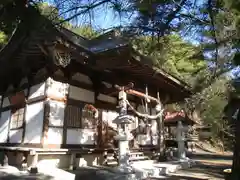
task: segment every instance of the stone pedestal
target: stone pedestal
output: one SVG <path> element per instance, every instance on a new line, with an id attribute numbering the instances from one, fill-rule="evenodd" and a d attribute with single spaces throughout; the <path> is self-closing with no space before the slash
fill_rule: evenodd
<path id="1" fill-rule="evenodd" d="M 118 167 L 121 172 L 131 172 L 132 170 L 129 163 L 130 152 L 129 147 L 129 141 L 132 140 L 132 136 L 129 134 L 128 134 L 123 133 L 118 135 L 114 138 L 117 140 L 118 140 L 119 148 L 118 157 L 119 157 L 118 159 L 119 167 Z"/>

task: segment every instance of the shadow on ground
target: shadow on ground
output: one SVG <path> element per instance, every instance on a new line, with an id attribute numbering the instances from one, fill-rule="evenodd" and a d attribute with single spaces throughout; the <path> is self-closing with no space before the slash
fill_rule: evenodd
<path id="1" fill-rule="evenodd" d="M 206 153 L 188 153 L 188 157 L 191 158 L 200 159 L 198 158 L 205 159 L 209 159 L 220 160 L 224 159 L 225 160 L 232 160 L 233 155 L 232 157 L 232 155 L 218 154 L 214 154 L 210 153 L 212 154 Z"/>
<path id="2" fill-rule="evenodd" d="M 223 170 L 230 167 L 224 164 L 219 164 L 215 165 L 213 164 L 209 165 L 204 163 L 198 162 L 197 162 L 195 166 L 191 168 L 184 170 L 180 170 L 177 175 L 172 175 L 170 179 L 173 180 L 205 180 L 203 179 L 209 180 L 216 179 L 220 180 L 224 179 L 224 177 Z"/>
<path id="3" fill-rule="evenodd" d="M 24 174 L 21 173 L 17 174 L 11 174 L 4 172 L 0 172 L 0 179 L 3 180 L 52 180 L 54 179 L 53 176 L 43 175 L 45 174 L 40 174 L 40 173 L 36 175 Z"/>

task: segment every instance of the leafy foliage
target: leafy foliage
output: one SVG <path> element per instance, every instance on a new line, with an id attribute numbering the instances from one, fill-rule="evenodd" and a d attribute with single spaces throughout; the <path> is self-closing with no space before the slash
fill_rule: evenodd
<path id="1" fill-rule="evenodd" d="M 91 39 L 96 37 L 99 36 L 99 33 L 96 31 L 90 26 L 83 26 L 79 27 L 71 27 L 70 30 L 79 35 L 84 37 L 88 39 Z"/>
<path id="2" fill-rule="evenodd" d="M 194 56 L 199 53 L 201 49 L 197 46 L 195 46 L 183 40 L 180 36 L 176 34 L 171 35 L 165 36 L 159 39 L 156 37 L 147 36 L 143 36 L 135 40 L 134 39 L 135 48 L 139 51 L 146 55 L 151 56 L 154 61 L 154 64 L 158 67 L 183 80 L 189 84 L 189 85 L 194 86 L 194 81 L 197 77 L 197 73 L 199 76 L 203 71 L 207 69 L 207 64 L 204 60 L 202 56 Z"/>
<path id="3" fill-rule="evenodd" d="M 7 37 L 5 33 L 1 31 L 0 32 L 0 50 L 1 48 L 6 42 Z"/>

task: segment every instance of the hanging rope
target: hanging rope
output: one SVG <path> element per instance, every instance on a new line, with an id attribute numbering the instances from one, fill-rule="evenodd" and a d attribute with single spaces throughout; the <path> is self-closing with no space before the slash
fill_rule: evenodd
<path id="1" fill-rule="evenodd" d="M 164 109 L 160 110 L 160 112 L 158 114 L 154 115 L 144 114 L 139 112 L 130 104 L 128 100 L 126 100 L 127 105 L 129 106 L 132 111 L 140 117 L 144 118 L 144 122 L 146 118 L 147 119 L 154 120 L 160 117 L 160 115 L 161 117 L 164 111 Z"/>

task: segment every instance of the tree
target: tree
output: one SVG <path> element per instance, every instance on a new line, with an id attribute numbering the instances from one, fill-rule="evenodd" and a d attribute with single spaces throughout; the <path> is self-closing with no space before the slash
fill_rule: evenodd
<path id="1" fill-rule="evenodd" d="M 173 34 L 171 35 L 165 36 L 161 38 L 148 36 L 141 36 L 133 41 L 134 47 L 139 51 L 144 54 L 152 57 L 153 63 L 156 66 L 162 69 L 184 81 L 193 87 L 196 78 L 201 75 L 203 71 L 207 69 L 207 64 L 204 60 L 203 56 L 194 56 L 202 50 L 199 46 L 195 46 L 183 40 L 180 35 Z"/>
<path id="2" fill-rule="evenodd" d="M 6 42 L 6 38 L 7 38 L 5 33 L 1 31 L 0 32 L 0 50 Z"/>

